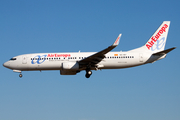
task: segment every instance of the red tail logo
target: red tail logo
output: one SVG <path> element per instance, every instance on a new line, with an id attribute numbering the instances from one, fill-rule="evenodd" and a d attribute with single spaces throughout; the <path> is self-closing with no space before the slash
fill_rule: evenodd
<path id="1" fill-rule="evenodd" d="M 167 24 L 163 24 L 165 25 L 160 29 L 156 35 L 151 37 L 151 41 L 146 44 L 146 46 L 149 50 L 159 38 L 164 32 L 166 32 L 167 27 L 168 29 L 168 25 Z"/>

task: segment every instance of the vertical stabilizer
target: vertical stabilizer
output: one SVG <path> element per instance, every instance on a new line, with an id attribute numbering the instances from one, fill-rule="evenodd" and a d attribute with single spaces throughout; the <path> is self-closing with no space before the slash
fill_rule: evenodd
<path id="1" fill-rule="evenodd" d="M 161 51 L 163 51 L 165 47 L 167 37 L 169 28 L 170 26 L 170 21 L 164 21 L 161 25 L 152 36 L 145 45 L 147 49 L 153 52 L 153 53 Z"/>
<path id="2" fill-rule="evenodd" d="M 147 42 L 145 45 L 139 48 L 132 50 L 130 51 L 137 51 L 150 52 L 154 53 L 159 52 L 164 50 L 165 46 L 168 33 L 168 32 L 170 25 L 170 21 L 164 21 L 156 31 Z"/>

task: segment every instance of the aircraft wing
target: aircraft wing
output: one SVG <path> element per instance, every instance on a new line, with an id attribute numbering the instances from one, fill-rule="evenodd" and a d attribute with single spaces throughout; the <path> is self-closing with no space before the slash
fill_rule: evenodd
<path id="1" fill-rule="evenodd" d="M 122 34 L 119 34 L 119 35 L 113 44 L 114 45 L 112 45 L 105 49 L 90 56 L 84 59 L 79 61 L 79 64 L 84 65 L 92 65 L 90 66 L 97 64 L 98 63 L 103 59 L 104 59 L 106 53 L 107 53 L 116 47 L 119 43 L 120 38 Z"/>

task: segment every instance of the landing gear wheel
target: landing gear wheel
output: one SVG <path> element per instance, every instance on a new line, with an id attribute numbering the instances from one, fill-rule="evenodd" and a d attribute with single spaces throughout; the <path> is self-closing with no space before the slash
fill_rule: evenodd
<path id="1" fill-rule="evenodd" d="M 86 74 L 85 77 L 88 78 L 92 75 L 92 71 L 90 70 L 86 70 Z"/>
<path id="2" fill-rule="evenodd" d="M 87 73 L 87 74 L 91 75 L 92 73 L 93 72 L 89 70 Z"/>
<path id="3" fill-rule="evenodd" d="M 22 76 L 22 74 L 19 74 L 20 79 Z"/>
<path id="4" fill-rule="evenodd" d="M 88 74 L 86 74 L 85 77 L 88 78 L 91 76 Z"/>

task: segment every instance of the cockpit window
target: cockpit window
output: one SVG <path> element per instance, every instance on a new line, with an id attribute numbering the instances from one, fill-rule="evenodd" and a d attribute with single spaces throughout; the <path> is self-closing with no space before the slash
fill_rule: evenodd
<path id="1" fill-rule="evenodd" d="M 16 60 L 16 58 L 12 58 L 9 60 Z"/>

